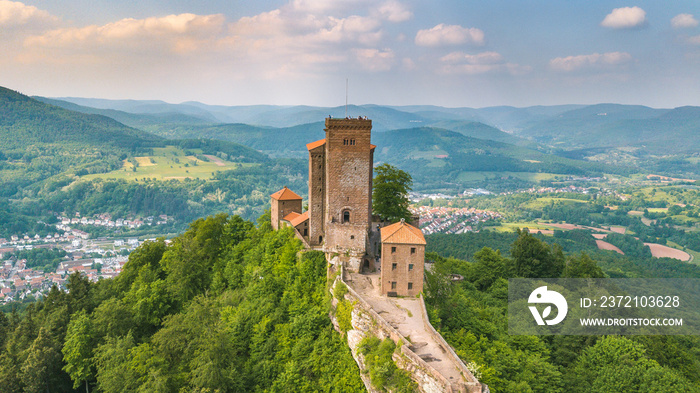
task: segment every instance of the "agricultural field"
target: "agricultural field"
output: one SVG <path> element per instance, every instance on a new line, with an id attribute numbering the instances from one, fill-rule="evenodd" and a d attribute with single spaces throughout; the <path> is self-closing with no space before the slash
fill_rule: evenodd
<path id="1" fill-rule="evenodd" d="M 161 180 L 207 179 L 211 178 L 214 173 L 218 171 L 228 170 L 251 166 L 256 164 L 230 162 L 216 156 L 202 154 L 202 150 L 196 149 L 185 150 L 172 146 L 162 148 L 154 148 L 153 155 L 124 160 L 122 168 L 108 173 L 86 175 L 81 178 L 87 180 L 99 178 L 120 180 L 141 181 L 146 179 Z"/>

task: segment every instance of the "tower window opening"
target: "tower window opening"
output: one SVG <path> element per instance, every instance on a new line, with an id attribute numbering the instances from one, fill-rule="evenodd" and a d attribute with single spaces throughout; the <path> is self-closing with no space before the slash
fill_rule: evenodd
<path id="1" fill-rule="evenodd" d="M 342 222 L 345 223 L 350 223 L 350 212 L 348 210 L 344 210 L 346 211 L 343 211 L 343 218 Z"/>

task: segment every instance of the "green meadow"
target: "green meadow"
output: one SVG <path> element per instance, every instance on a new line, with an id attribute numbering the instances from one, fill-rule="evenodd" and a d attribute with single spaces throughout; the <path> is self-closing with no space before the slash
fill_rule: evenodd
<path id="1" fill-rule="evenodd" d="M 201 149 L 191 149 L 185 150 L 172 146 L 161 148 L 154 148 L 153 155 L 124 160 L 122 168 L 108 173 L 86 175 L 81 178 L 89 181 L 95 178 L 137 181 L 147 179 L 163 180 L 206 179 L 211 178 L 214 173 L 218 171 L 230 170 L 255 165 L 250 163 L 237 163 L 228 161 L 215 156 L 203 155 Z"/>

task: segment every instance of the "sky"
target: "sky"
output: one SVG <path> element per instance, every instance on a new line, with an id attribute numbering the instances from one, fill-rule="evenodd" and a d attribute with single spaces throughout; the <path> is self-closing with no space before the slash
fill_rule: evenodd
<path id="1" fill-rule="evenodd" d="M 0 0 L 0 85 L 29 95 L 121 99 L 152 99 L 175 103 L 193 101 L 221 105 L 250 105 L 261 104 L 335 106 L 345 105 L 346 93 L 350 104 L 413 105 L 437 105 L 449 107 L 527 106 L 540 105 L 614 103 L 647 105 L 658 109 L 700 104 L 700 0 L 655 1 L 483 0 L 245 0 L 136 0 L 26 0 L 22 2 Z"/>

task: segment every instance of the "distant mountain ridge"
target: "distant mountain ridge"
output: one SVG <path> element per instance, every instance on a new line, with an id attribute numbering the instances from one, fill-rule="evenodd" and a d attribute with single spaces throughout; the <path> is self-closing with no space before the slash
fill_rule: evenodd
<path id="1" fill-rule="evenodd" d="M 638 105 L 604 104 L 590 105 L 570 105 L 536 106 L 520 108 L 507 106 L 476 108 L 451 108 L 429 105 L 392 106 L 378 105 L 351 105 L 346 108 L 349 116 L 367 116 L 373 120 L 373 129 L 378 132 L 427 126 L 449 129 L 471 136 L 521 145 L 528 144 L 521 139 L 528 139 L 532 142 L 546 144 L 559 149 L 570 150 L 586 148 L 640 146 L 647 142 L 656 144 L 661 150 L 680 145 L 688 149 L 700 148 L 700 139 L 696 136 L 700 122 L 700 107 L 681 107 L 673 109 L 659 109 Z M 328 116 L 345 117 L 346 111 L 345 106 L 333 107 L 257 105 L 245 106 L 221 106 L 190 102 L 179 104 L 170 104 L 159 101 L 113 100 L 74 98 L 63 98 L 59 100 L 96 108 L 117 110 L 134 114 L 172 116 L 177 113 L 190 117 L 170 123 L 194 124 L 198 121 L 214 123 L 245 124 L 261 127 L 287 128 L 317 122 Z M 504 135 L 491 130 L 485 134 L 472 135 L 474 127 L 468 125 L 473 122 L 481 123 L 511 136 Z M 130 125 L 140 124 L 132 121 Z"/>
<path id="2" fill-rule="evenodd" d="M 687 157 L 697 157 L 700 149 L 700 107 L 652 108 L 644 106 L 603 103 L 592 105 L 570 105 L 536 106 L 520 108 L 507 106 L 476 108 L 450 108 L 428 105 L 389 106 L 377 105 L 349 105 L 346 110 L 349 116 L 367 116 L 372 119 L 375 135 L 394 130 L 430 127 L 454 131 L 468 137 L 505 143 L 578 160 L 601 162 L 631 167 L 642 166 L 644 170 L 686 176 L 700 175 L 700 164 Z M 119 119 L 127 124 L 168 138 L 199 137 L 221 139 L 243 144 L 275 156 L 303 157 L 305 153 L 305 141 L 321 138 L 323 126 L 318 123 L 328 116 L 345 117 L 346 107 L 285 106 L 265 105 L 235 106 L 218 106 L 192 102 L 169 104 L 161 101 L 101 100 L 68 98 L 64 100 L 83 105 L 99 107 L 103 110 L 119 110 L 119 113 L 103 112 L 98 113 Z M 90 113 L 89 109 L 73 108 Z"/>
<path id="3" fill-rule="evenodd" d="M 26 148 L 31 143 L 83 143 L 109 145 L 122 148 L 130 148 L 149 145 L 162 140 L 162 138 L 124 125 L 109 117 L 99 115 L 78 113 L 40 102 L 29 97 L 8 89 L 0 87 L 0 140 L 4 149 Z"/>

